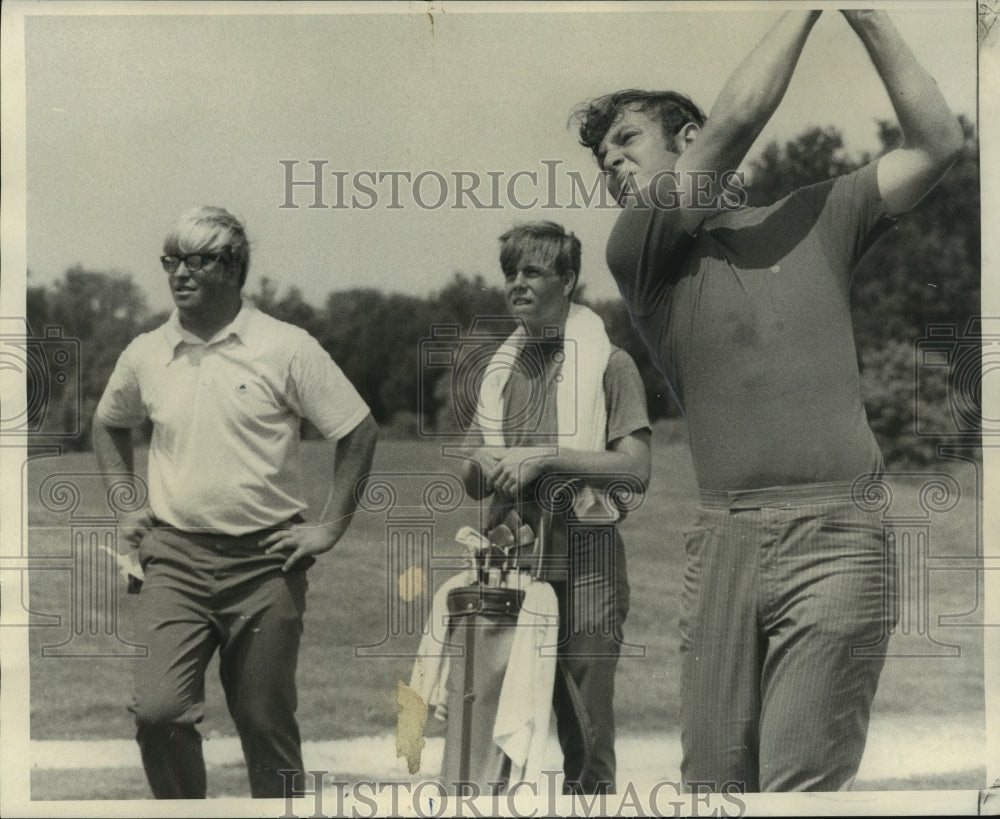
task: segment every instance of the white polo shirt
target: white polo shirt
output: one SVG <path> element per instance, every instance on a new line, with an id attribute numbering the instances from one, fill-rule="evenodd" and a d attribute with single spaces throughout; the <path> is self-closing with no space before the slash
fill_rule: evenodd
<path id="1" fill-rule="evenodd" d="M 272 318 L 246 303 L 234 320 L 206 343 L 182 328 L 176 311 L 164 325 L 133 340 L 121 355 L 96 410 L 97 420 L 110 427 L 134 427 L 151 418 L 153 426 L 148 472 L 151 509 L 158 518 L 180 529 L 238 535 L 273 526 L 305 510 L 298 456 L 301 418 L 308 418 L 327 439 L 339 439 L 354 429 L 369 413 L 369 408 L 335 362 L 306 331 Z M 319 477 L 328 482 L 333 470 Z"/>

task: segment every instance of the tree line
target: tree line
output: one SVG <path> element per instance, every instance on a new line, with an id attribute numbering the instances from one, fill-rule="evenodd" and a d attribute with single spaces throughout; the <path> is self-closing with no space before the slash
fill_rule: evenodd
<path id="1" fill-rule="evenodd" d="M 973 126 L 963 119 L 967 147 L 956 165 L 918 207 L 895 225 L 866 256 L 855 277 L 852 295 L 856 342 L 868 416 L 890 465 L 921 465 L 934 459 L 936 444 L 955 431 L 976 432 L 981 382 L 978 365 L 981 354 L 975 321 L 980 313 L 980 218 L 978 145 Z M 454 373 L 420 360 L 430 340 L 443 332 L 461 348 L 473 343 L 476 317 L 494 317 L 494 333 L 503 333 L 506 310 L 499 279 L 457 272 L 437 291 L 425 296 L 388 293 L 367 287 L 330 292 L 323 305 L 310 304 L 296 286 L 279 292 L 271 280 L 261 277 L 248 292 L 262 311 L 306 329 L 330 353 L 367 402 L 387 435 L 453 432 L 461 419 L 455 413 Z M 50 286 L 28 285 L 25 314 L 32 336 L 40 341 L 27 347 L 40 361 L 29 372 L 28 426 L 34 443 L 55 441 L 70 449 L 89 449 L 89 429 L 94 409 L 119 354 L 134 336 L 162 324 L 167 313 L 151 314 L 142 293 L 129 274 L 88 270 L 76 265 Z M 798 187 L 848 172 L 872 160 L 871 155 L 849 156 L 837 129 L 816 127 L 783 144 L 771 143 L 749 167 L 747 190 L 750 205 L 772 202 Z M 603 317 L 612 341 L 634 357 L 646 387 L 651 419 L 679 417 L 680 413 L 632 326 L 621 299 L 588 299 L 582 286 L 576 296 Z M 52 350 L 58 345 L 46 336 L 46 328 L 60 328 L 64 344 L 79 343 L 79 380 L 53 378 Z M 893 148 L 900 132 L 887 122 L 878 124 L 883 151 Z M 49 439 L 49 435 L 79 429 L 78 435 Z M 929 344 L 937 350 L 935 357 L 922 353 Z"/>

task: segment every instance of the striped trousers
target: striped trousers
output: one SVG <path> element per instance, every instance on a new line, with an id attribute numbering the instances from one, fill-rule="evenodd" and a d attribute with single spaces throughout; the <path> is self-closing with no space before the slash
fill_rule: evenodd
<path id="1" fill-rule="evenodd" d="M 885 659 L 874 648 L 895 624 L 898 612 L 894 557 L 886 548 L 880 517 L 859 508 L 851 499 L 851 484 L 812 484 L 732 492 L 702 491 L 697 526 L 685 536 L 686 560 L 681 611 L 681 679 L 682 778 L 689 789 L 759 791 L 836 790 L 851 786 L 865 747 L 870 710 Z"/>

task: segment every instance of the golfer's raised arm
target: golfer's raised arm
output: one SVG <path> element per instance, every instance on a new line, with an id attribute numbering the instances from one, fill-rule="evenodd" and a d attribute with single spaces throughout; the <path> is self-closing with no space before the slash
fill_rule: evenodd
<path id="1" fill-rule="evenodd" d="M 697 139 L 679 157 L 675 168 L 678 172 L 689 171 L 735 171 L 783 98 L 809 33 L 822 12 L 818 11 L 796 11 L 785 13 L 733 72 L 720 93 Z"/>
<path id="2" fill-rule="evenodd" d="M 950 109 L 933 78 L 918 62 L 884 11 L 872 10 L 842 10 L 843 14 L 864 44 L 887 91 L 902 132 L 903 140 L 901 146 L 878 159 L 877 177 L 880 193 L 891 215 L 899 215 L 911 209 L 929 192 L 956 160 L 964 141 L 961 125 Z"/>

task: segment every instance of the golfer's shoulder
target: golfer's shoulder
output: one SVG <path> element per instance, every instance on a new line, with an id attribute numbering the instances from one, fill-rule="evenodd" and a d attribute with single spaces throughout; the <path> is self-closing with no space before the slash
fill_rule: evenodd
<path id="1" fill-rule="evenodd" d="M 817 214 L 825 210 L 835 210 L 839 206 L 853 203 L 879 199 L 876 167 L 876 163 L 869 163 L 858 168 L 842 174 L 829 177 L 797 188 L 768 207 L 758 209 L 767 217 L 774 213 L 796 208 Z"/>
<path id="2" fill-rule="evenodd" d="M 612 342 L 610 346 L 609 367 L 614 366 L 623 366 L 627 363 L 634 362 L 633 356 L 626 350 L 622 347 Z"/>
<path id="3" fill-rule="evenodd" d="M 173 349 L 173 343 L 167 321 L 157 326 L 138 335 L 127 344 L 120 354 L 118 359 L 120 364 L 140 368 L 144 366 L 163 362 L 164 356 L 170 356 Z"/>
<path id="4" fill-rule="evenodd" d="M 300 354 L 312 352 L 321 345 L 306 329 L 273 317 L 257 309 L 253 309 L 248 316 L 246 328 L 249 343 L 253 344 L 269 355 L 278 358 L 288 358 Z"/>
<path id="5" fill-rule="evenodd" d="M 606 387 L 614 387 L 631 382 L 638 382 L 641 386 L 641 380 L 638 368 L 632 356 L 627 351 L 613 344 L 605 370 L 604 379 Z"/>

